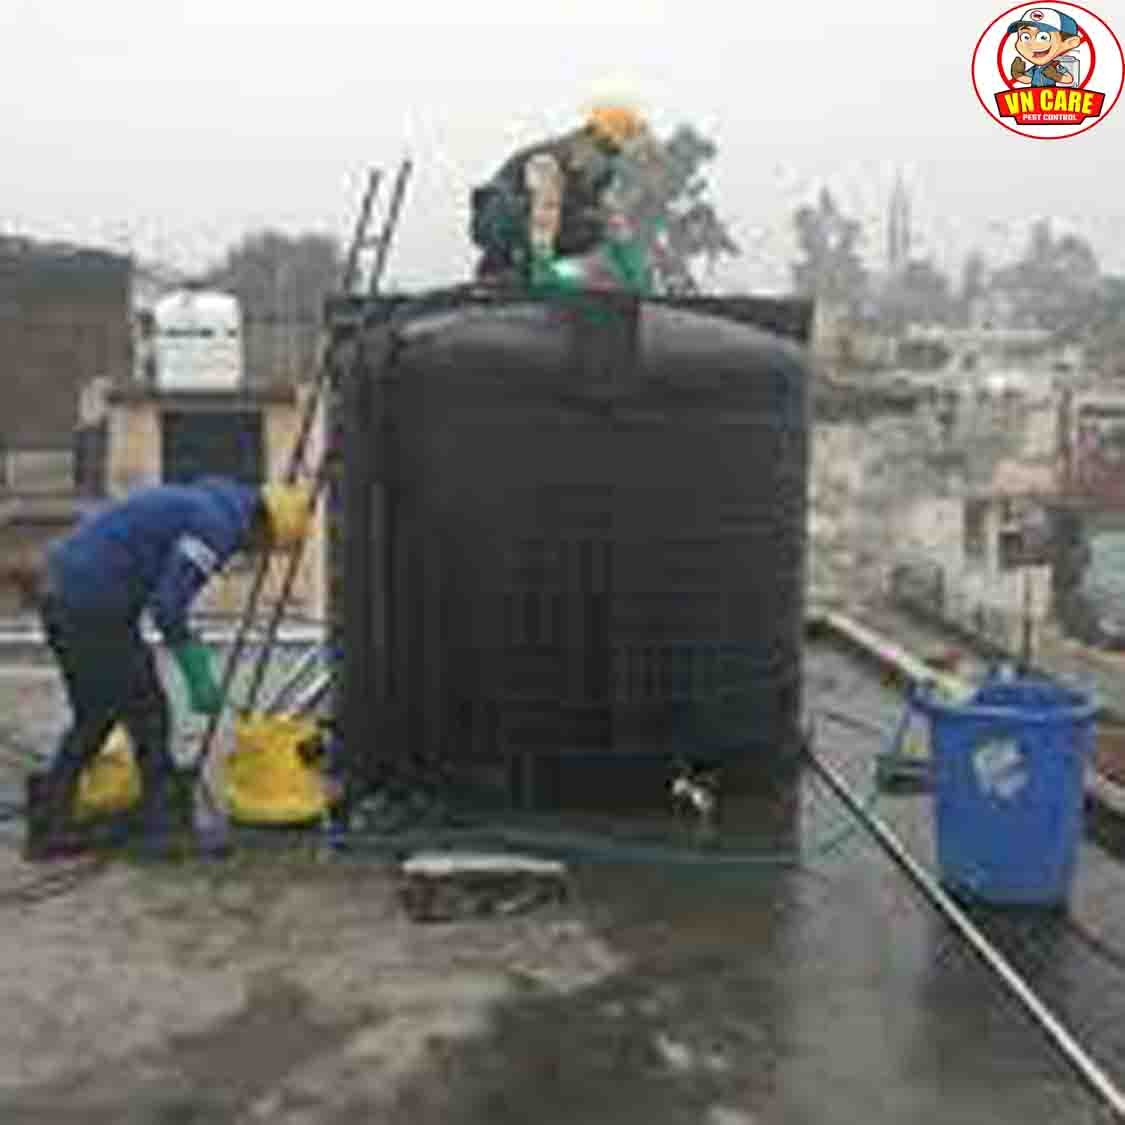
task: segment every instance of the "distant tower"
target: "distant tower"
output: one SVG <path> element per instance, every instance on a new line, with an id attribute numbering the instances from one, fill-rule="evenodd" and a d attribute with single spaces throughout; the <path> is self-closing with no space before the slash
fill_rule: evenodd
<path id="1" fill-rule="evenodd" d="M 911 222 L 910 199 L 900 171 L 896 175 L 896 181 L 890 198 L 888 220 L 888 265 L 890 273 L 895 274 L 902 270 L 909 261 L 911 234 Z"/>

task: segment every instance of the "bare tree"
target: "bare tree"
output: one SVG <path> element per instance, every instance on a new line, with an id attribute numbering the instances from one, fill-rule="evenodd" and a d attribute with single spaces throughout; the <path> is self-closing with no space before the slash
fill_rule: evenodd
<path id="1" fill-rule="evenodd" d="M 845 308 L 853 312 L 859 308 L 868 291 L 868 276 L 860 255 L 861 224 L 840 213 L 828 189 L 823 188 L 816 206 L 803 206 L 794 215 L 801 257 L 792 267 L 796 288 L 801 293 Z"/>
<path id="2" fill-rule="evenodd" d="M 1096 306 L 1102 282 L 1098 258 L 1092 246 L 1084 239 L 1075 235 L 1054 236 L 1049 220 L 1041 220 L 1031 226 L 1025 250 L 1018 260 L 993 274 L 991 286 L 1009 297 L 1027 326 L 1050 328 L 1064 336 L 1076 334 L 1088 325 L 1091 312 Z"/>
<path id="3" fill-rule="evenodd" d="M 928 260 L 911 260 L 896 275 L 888 279 L 889 284 L 881 302 L 897 324 L 947 324 L 955 318 L 955 305 L 952 284 L 946 274 Z"/>
<path id="4" fill-rule="evenodd" d="M 338 286 L 341 267 L 340 247 L 334 238 L 312 232 L 293 236 L 267 229 L 249 234 L 228 250 L 220 263 L 205 275 L 205 283 L 224 288 L 238 296 L 249 319 L 262 322 L 319 321 L 324 299 Z"/>
<path id="5" fill-rule="evenodd" d="M 1117 377 L 1125 376 L 1125 277 L 1108 276 L 1103 278 L 1098 295 L 1091 308 L 1085 338 L 1090 359 L 1108 374 Z"/>
<path id="6" fill-rule="evenodd" d="M 723 257 L 735 257 L 741 252 L 708 197 L 711 186 L 701 169 L 717 156 L 717 146 L 691 126 L 682 125 L 664 142 L 651 138 L 624 153 L 618 164 L 618 204 L 655 237 L 653 260 L 654 288 L 667 295 L 687 295 L 700 292 L 703 287 L 699 279 L 700 266 L 711 270 Z"/>

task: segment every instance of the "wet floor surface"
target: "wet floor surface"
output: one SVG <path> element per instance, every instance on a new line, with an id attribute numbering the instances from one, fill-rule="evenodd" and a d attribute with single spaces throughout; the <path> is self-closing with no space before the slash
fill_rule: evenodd
<path id="1" fill-rule="evenodd" d="M 482 1124 L 798 1125 L 1013 1122 L 1090 1123 L 1112 1120 L 1015 1000 L 811 775 L 802 788 L 802 863 L 780 839 L 770 862 L 747 866 L 669 867 L 605 862 L 576 865 L 572 902 L 524 919 L 413 927 L 400 916 L 386 872 L 354 865 L 293 877 L 265 862 L 215 880 L 118 872 L 11 925 L 0 946 L 0 1004 L 21 1031 L 0 1031 L 0 1120 L 7 1122 L 212 1122 Z M 1072 923 L 1009 915 L 977 916 L 981 925 L 1112 1075 L 1125 1081 L 1125 927 L 1118 863 L 1090 844 L 1084 851 Z M 807 657 L 811 708 L 844 710 L 890 731 L 900 697 L 847 655 L 819 645 Z M 856 729 L 824 724 L 817 746 L 866 796 L 877 739 Z M 879 799 L 875 808 L 925 863 L 933 860 L 926 798 Z M 81 1002 L 69 1017 L 37 1010 L 28 974 L 51 972 L 27 947 L 35 941 L 67 969 L 49 995 Z M 113 982 L 97 985 L 95 963 L 106 956 L 132 959 Z M 727 810 L 728 821 L 748 823 L 764 811 L 749 800 Z M 86 1040 L 98 1066 L 47 1057 L 66 1049 L 77 1059 Z M 116 1027 L 120 1050 L 104 1041 Z"/>
<path id="2" fill-rule="evenodd" d="M 1083 846 L 1071 907 L 1066 917 L 1031 911 L 969 909 L 972 919 L 1107 1072 L 1119 1082 L 1125 1080 L 1125 1029 L 1120 1018 L 1125 1011 L 1125 901 L 1122 896 L 1122 868 L 1120 862 L 1089 839 Z M 811 650 L 808 665 L 810 695 L 815 708 L 821 701 L 854 715 L 880 723 L 888 733 L 901 708 L 901 695 L 852 658 L 825 645 Z M 928 797 L 878 797 L 874 811 L 931 873 L 935 867 L 935 845 Z M 821 724 L 820 750 L 847 776 L 855 792 L 870 794 L 869 763 L 872 742 L 833 723 Z M 964 978 L 959 972 L 950 976 L 944 967 L 933 980 L 938 991 L 957 988 Z M 941 924 L 945 948 L 956 949 L 959 960 L 971 956 L 950 929 Z M 960 992 L 960 1002 L 970 1005 L 972 989 Z M 1007 1085 L 997 1087 L 996 1098 L 1002 1106 Z M 1036 1025 L 1031 1038 L 1047 1042 Z M 1041 1109 L 1031 1120 L 1051 1120 Z M 1070 1110 L 1076 1120 L 1084 1120 L 1077 1108 Z M 890 922 L 898 934 L 899 921 Z"/>

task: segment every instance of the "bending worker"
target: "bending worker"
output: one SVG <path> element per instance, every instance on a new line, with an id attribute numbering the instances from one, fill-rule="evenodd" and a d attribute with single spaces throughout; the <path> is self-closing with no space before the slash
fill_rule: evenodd
<path id="1" fill-rule="evenodd" d="M 648 130 L 642 117 L 631 108 L 604 104 L 592 110 L 581 128 L 526 148 L 512 155 L 489 182 L 471 192 L 471 238 L 484 254 L 477 268 L 478 279 L 526 281 L 531 257 L 532 191 L 543 191 L 544 168 L 549 178 L 552 169 L 558 182 L 553 186 L 559 209 L 553 236 L 553 252 L 560 257 L 580 256 L 595 251 L 605 236 L 605 221 L 601 199 L 615 178 L 615 162 L 629 144 L 645 136 Z"/>
<path id="2" fill-rule="evenodd" d="M 43 780 L 43 799 L 28 811 L 28 858 L 46 858 L 81 846 L 71 819 L 80 776 L 119 721 L 131 737 L 143 783 L 142 822 L 147 844 L 159 851 L 168 834 L 168 788 L 176 767 L 170 751 L 169 709 L 152 652 L 141 637 L 140 617 L 148 609 L 183 676 L 194 713 L 212 715 L 220 709 L 221 697 L 208 650 L 193 637 L 187 621 L 191 604 L 215 572 L 237 553 L 291 547 L 307 533 L 311 510 L 309 492 L 299 486 L 271 485 L 259 489 L 220 479 L 204 479 L 192 484 L 144 488 L 93 515 L 47 551 L 39 603 L 47 640 L 62 671 L 73 719 Z"/>

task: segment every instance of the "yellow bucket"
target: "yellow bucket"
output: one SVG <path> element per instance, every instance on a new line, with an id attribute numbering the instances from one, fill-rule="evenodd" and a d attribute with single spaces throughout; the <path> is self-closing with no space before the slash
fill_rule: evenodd
<path id="1" fill-rule="evenodd" d="M 255 715 L 238 719 L 235 725 L 235 746 L 222 765 L 222 786 L 229 816 L 234 821 L 247 824 L 270 825 L 301 824 L 320 819 L 329 807 L 329 797 L 321 770 L 303 760 L 301 746 L 318 738 L 318 726 L 314 720 L 299 717 Z"/>
<path id="2" fill-rule="evenodd" d="M 111 731 L 98 754 L 80 775 L 74 810 L 75 820 L 83 822 L 124 812 L 139 804 L 142 792 L 142 780 L 134 755 L 131 740 L 124 726 L 118 724 Z"/>

